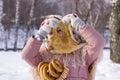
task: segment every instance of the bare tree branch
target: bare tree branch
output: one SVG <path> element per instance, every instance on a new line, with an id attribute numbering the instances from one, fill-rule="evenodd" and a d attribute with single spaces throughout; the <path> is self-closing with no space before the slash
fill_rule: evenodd
<path id="1" fill-rule="evenodd" d="M 85 23 L 88 21 L 90 14 L 90 13 L 92 10 L 94 2 L 94 0 L 91 0 L 90 4 L 89 5 L 88 11 L 86 16 Z"/>

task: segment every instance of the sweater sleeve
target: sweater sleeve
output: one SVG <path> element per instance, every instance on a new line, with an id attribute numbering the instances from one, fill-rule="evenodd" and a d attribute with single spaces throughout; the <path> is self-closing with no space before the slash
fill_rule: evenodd
<path id="1" fill-rule="evenodd" d="M 79 34 L 86 40 L 87 44 L 85 47 L 84 47 L 87 53 L 86 58 L 87 64 L 89 65 L 95 61 L 99 55 L 101 53 L 102 53 L 105 43 L 105 42 L 104 38 L 99 34 L 101 33 L 99 33 L 92 27 L 88 25 L 87 24 L 84 28 L 79 30 Z"/>
<path id="2" fill-rule="evenodd" d="M 30 37 L 30 38 L 25 46 L 22 51 L 22 59 L 23 59 L 30 65 L 35 68 L 37 68 L 38 65 L 42 58 L 41 57 L 39 51 L 40 47 L 42 43 L 42 41 L 39 41 L 34 38 L 34 36 Z"/>

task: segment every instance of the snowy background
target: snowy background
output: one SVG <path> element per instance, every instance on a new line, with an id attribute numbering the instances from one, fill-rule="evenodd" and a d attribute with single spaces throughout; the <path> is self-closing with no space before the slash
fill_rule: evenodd
<path id="1" fill-rule="evenodd" d="M 32 78 L 30 72 L 30 68 L 28 64 L 21 59 L 21 51 L 14 52 L 12 51 L 4 52 L 6 51 L 0 51 L 0 80 L 32 80 Z M 120 65 L 112 62 L 109 57 L 110 56 L 110 52 L 109 49 L 105 49 L 103 53 L 103 56 L 102 61 L 99 62 L 97 68 L 95 80 L 120 80 Z"/>
<path id="2" fill-rule="evenodd" d="M 0 80 L 32 80 L 32 78 L 30 72 L 30 68 L 28 64 L 24 61 L 21 58 L 21 51 L 14 52 L 12 51 L 0 51 Z M 101 61 L 98 63 L 96 72 L 95 76 L 95 80 L 120 80 L 120 64 L 113 63 L 110 59 L 110 50 L 108 49 L 104 49 L 103 53 L 103 57 Z M 24 40 L 25 31 L 20 29 L 19 30 L 19 34 L 17 34 L 22 36 L 18 36 L 19 43 L 16 45 L 20 48 L 22 48 L 24 44 L 23 42 Z M 105 47 L 109 47 L 109 32 L 110 31 L 106 30 L 104 36 L 106 39 L 107 43 Z M 9 48 L 13 48 L 13 36 L 10 36 L 9 39 L 8 44 L 9 42 L 8 46 Z M 14 31 L 15 31 L 14 29 L 10 29 L 10 35 L 14 35 Z M 1 37 L 0 39 L 0 48 L 3 48 L 2 44 L 3 44 Z M 3 30 L 0 26 L 0 36 L 2 36 L 2 30 Z M 0 7 L 0 15 L 2 14 L 2 11 Z M 1 0 L 0 1 L 0 6 L 2 6 L 1 1 Z M 52 1 L 56 1 L 54 0 L 49 0 Z M 108 1 L 110 0 L 105 0 Z M 1 16 L 0 18 L 1 20 Z M 0 25 L 1 27 L 1 23 Z"/>

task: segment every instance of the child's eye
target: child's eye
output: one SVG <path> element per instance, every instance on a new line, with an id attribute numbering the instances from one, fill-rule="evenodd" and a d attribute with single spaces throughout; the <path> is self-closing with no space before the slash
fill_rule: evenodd
<path id="1" fill-rule="evenodd" d="M 57 32 L 60 33 L 63 31 L 61 29 L 57 29 Z"/>
<path id="2" fill-rule="evenodd" d="M 52 31 L 48 34 L 52 35 L 53 34 Z"/>

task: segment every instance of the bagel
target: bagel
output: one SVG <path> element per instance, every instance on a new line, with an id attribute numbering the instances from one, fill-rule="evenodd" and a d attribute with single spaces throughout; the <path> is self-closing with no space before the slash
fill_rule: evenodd
<path id="1" fill-rule="evenodd" d="M 52 65 L 52 62 L 51 64 L 50 62 L 49 66 L 48 70 L 49 68 L 49 72 L 53 77 L 57 78 L 60 77 L 61 74 L 54 69 Z"/>
<path id="2" fill-rule="evenodd" d="M 48 66 L 48 64 L 44 63 L 46 64 L 43 64 L 40 68 L 39 74 L 41 79 L 44 80 L 43 72 L 43 68 L 46 66 Z"/>
<path id="3" fill-rule="evenodd" d="M 37 68 L 39 76 L 40 76 L 41 80 L 63 80 L 67 77 L 69 70 L 70 69 L 65 68 L 60 61 L 56 59 L 52 59 L 50 63 L 46 62 L 43 61 L 38 64 L 38 68 Z"/>
<path id="4" fill-rule="evenodd" d="M 48 72 L 48 65 L 45 65 L 43 68 L 43 76 L 45 80 L 55 80 L 55 78 L 51 76 Z"/>
<path id="5" fill-rule="evenodd" d="M 51 62 L 54 69 L 58 72 L 63 72 L 64 68 L 61 62 L 56 59 L 53 59 Z"/>
<path id="6" fill-rule="evenodd" d="M 41 61 L 38 65 L 37 69 L 38 71 L 39 73 L 40 71 L 40 67 L 44 64 L 48 64 L 48 62 Z"/>

